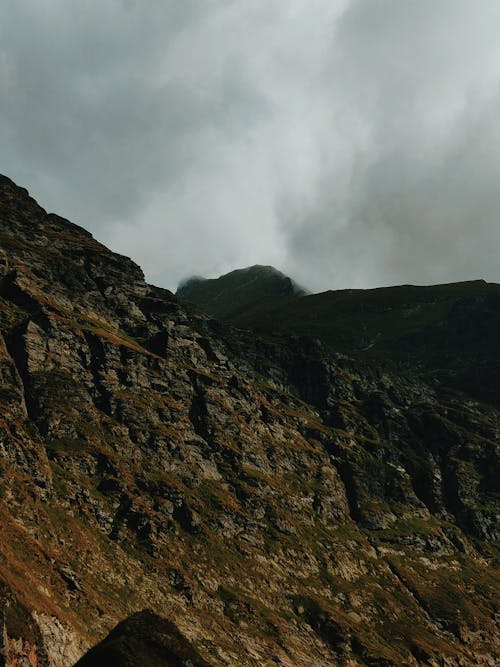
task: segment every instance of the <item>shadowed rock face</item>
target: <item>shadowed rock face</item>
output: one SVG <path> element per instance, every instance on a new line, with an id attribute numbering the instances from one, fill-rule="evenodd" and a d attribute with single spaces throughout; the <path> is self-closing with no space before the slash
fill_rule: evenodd
<path id="1" fill-rule="evenodd" d="M 301 335 L 269 334 L 264 338 L 191 313 L 169 292 L 146 284 L 137 264 L 111 252 L 69 221 L 46 212 L 22 189 L 3 176 L 0 182 L 0 622 L 2 654 L 15 666 L 28 658 L 35 666 L 68 667 L 121 621 L 143 608 L 173 620 L 208 664 L 298 667 L 341 665 L 469 666 L 498 664 L 497 577 L 499 412 L 494 402 L 410 365 L 397 366 L 383 357 L 349 357 L 334 352 L 332 345 Z M 143 618 L 121 627 L 116 643 L 125 647 L 127 635 L 138 637 L 133 649 L 154 659 Z"/>
<path id="2" fill-rule="evenodd" d="M 79 660 L 75 667 L 133 667 L 139 666 L 144 667 L 184 667 L 188 665 L 192 667 L 213 667 L 201 657 L 193 647 L 180 633 L 172 623 L 148 611 L 142 611 L 121 622 L 106 638 Z"/>

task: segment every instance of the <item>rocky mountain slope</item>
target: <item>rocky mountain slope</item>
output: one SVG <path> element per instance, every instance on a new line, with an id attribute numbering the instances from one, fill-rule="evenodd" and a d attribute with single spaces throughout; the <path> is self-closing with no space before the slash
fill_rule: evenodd
<path id="1" fill-rule="evenodd" d="M 465 393 L 463 389 L 381 360 L 351 359 L 310 337 L 277 334 L 258 339 L 253 334 L 189 312 L 170 292 L 146 284 L 141 271 L 132 261 L 109 251 L 78 226 L 45 211 L 23 190 L 2 176 L 0 188 L 0 664 L 70 667 L 118 623 L 131 616 L 80 663 L 96 666 L 109 649 L 139 665 L 193 664 L 297 667 L 429 665 L 498 665 L 498 486 L 499 412 L 495 402 Z M 154 622 L 136 612 L 150 609 Z"/>

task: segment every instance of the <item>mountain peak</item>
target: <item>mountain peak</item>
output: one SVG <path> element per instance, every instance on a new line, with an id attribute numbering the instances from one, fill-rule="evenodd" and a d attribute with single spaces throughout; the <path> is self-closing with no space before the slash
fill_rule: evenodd
<path id="1" fill-rule="evenodd" d="M 180 284 L 176 294 L 180 300 L 209 315 L 221 319 L 232 318 L 241 313 L 245 314 L 263 304 L 272 304 L 275 300 L 290 299 L 305 296 L 308 292 L 294 281 L 273 266 L 256 264 L 242 269 L 237 269 L 215 279 L 207 279 L 196 277 L 190 278 Z"/>

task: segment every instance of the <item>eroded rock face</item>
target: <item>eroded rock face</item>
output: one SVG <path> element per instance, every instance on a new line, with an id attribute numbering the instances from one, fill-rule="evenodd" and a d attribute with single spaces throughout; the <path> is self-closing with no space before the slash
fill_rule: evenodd
<path id="1" fill-rule="evenodd" d="M 73 664 L 81 654 L 84 647 L 68 626 L 63 625 L 57 617 L 36 612 L 20 603 L 15 592 L 2 583 L 0 587 L 1 600 L 0 617 L 0 664 L 4 667 L 62 667 Z"/>
<path id="2" fill-rule="evenodd" d="M 0 579 L 3 599 L 22 612 L 5 617 L 4 659 L 14 661 L 19 651 L 34 650 L 37 665 L 68 666 L 121 620 L 145 608 L 176 623 L 204 660 L 213 665 L 280 665 L 289 667 L 333 665 L 494 665 L 497 661 L 495 608 L 498 591 L 494 563 L 499 511 L 496 497 L 499 413 L 495 408 L 409 373 L 404 374 L 335 354 L 311 339 L 279 336 L 262 339 L 189 313 L 168 291 L 147 285 L 133 261 L 110 252 L 83 230 L 41 208 L 20 188 L 4 177 L 0 181 Z"/>

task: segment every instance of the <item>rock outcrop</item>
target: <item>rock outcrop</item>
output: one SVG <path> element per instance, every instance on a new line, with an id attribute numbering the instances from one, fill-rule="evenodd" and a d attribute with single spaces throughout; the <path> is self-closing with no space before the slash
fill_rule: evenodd
<path id="1" fill-rule="evenodd" d="M 134 667 L 138 665 L 145 667 L 212 667 L 182 635 L 173 623 L 161 618 L 152 612 L 147 610 L 137 613 L 119 624 L 105 639 L 92 649 L 77 663 L 76 667 Z"/>
<path id="2" fill-rule="evenodd" d="M 132 616 L 113 636 L 121 646 L 134 636 L 134 651 L 150 651 L 150 636 L 141 637 L 145 617 L 132 615 L 146 607 L 161 618 L 173 619 L 196 664 L 300 667 L 384 665 L 470 666 L 498 664 L 497 574 L 499 413 L 496 405 L 407 368 L 401 370 L 374 360 L 349 359 L 310 337 L 270 335 L 263 339 L 188 311 L 170 292 L 146 284 L 140 268 L 130 260 L 109 251 L 78 226 L 45 211 L 23 190 L 4 177 L 0 178 L 0 610 L 4 629 L 0 657 L 8 665 L 70 666 L 122 619 Z"/>

